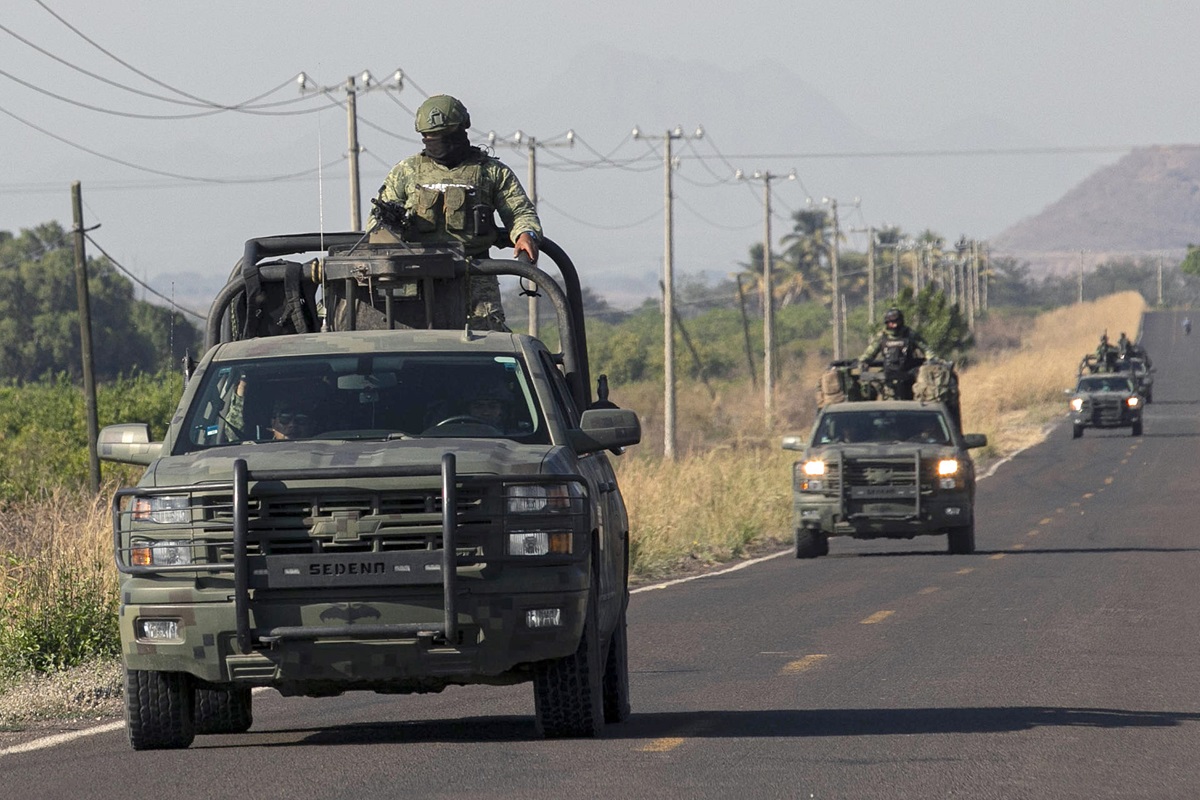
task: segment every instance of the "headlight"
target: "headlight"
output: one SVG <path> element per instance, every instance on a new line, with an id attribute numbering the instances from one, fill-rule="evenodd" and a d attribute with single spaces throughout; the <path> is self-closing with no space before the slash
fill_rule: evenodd
<path id="1" fill-rule="evenodd" d="M 517 556 L 568 555 L 572 553 L 572 533 L 563 531 L 528 531 L 530 532 L 508 533 L 508 555 Z"/>
<path id="2" fill-rule="evenodd" d="M 193 563 L 192 552 L 192 543 L 188 541 L 164 541 L 152 542 L 135 540 L 132 544 L 131 551 L 131 563 L 135 566 L 185 566 Z"/>
<path id="3" fill-rule="evenodd" d="M 1140 398 L 1137 396 L 1130 396 L 1126 402 L 1128 407 L 1133 408 L 1137 408 L 1140 404 Z"/>
<path id="4" fill-rule="evenodd" d="M 824 461 L 806 461 L 803 466 L 804 474 L 811 476 L 823 476 L 826 472 L 826 467 Z"/>
<path id="5" fill-rule="evenodd" d="M 161 495 L 157 496 L 136 497 L 132 502 L 132 520 L 164 524 L 188 524 L 191 520 L 189 497 L 185 495 Z"/>
<path id="6" fill-rule="evenodd" d="M 1074 398 L 1070 400 L 1070 406 L 1072 410 L 1077 412 L 1082 410 L 1083 404 L 1083 398 Z"/>
<path id="7" fill-rule="evenodd" d="M 521 484 L 506 486 L 506 509 L 508 513 L 535 513 L 547 511 L 569 511 L 571 507 L 571 492 L 567 484 Z"/>
<path id="8" fill-rule="evenodd" d="M 943 459 L 938 462 L 938 476 L 947 476 L 957 474 L 960 465 L 956 459 Z"/>

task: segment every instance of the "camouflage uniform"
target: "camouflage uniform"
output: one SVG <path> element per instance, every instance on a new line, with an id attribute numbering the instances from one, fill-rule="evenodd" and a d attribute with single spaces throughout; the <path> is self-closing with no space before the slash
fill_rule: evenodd
<path id="1" fill-rule="evenodd" d="M 902 315 L 897 309 L 890 309 L 884 319 L 894 316 L 899 325 L 894 328 L 885 327 L 880 336 L 868 345 L 859 358 L 859 362 L 869 362 L 881 356 L 888 385 L 895 394 L 896 399 L 913 399 L 912 392 L 918 369 L 927 359 L 939 359 L 919 333 L 904 324 Z"/>
<path id="2" fill-rule="evenodd" d="M 472 203 L 483 204 L 498 211 L 513 240 L 527 231 L 541 239 L 541 226 L 536 211 L 513 171 L 500 161 L 475 148 L 476 152 L 455 167 L 443 166 L 425 154 L 417 154 L 402 161 L 391 170 L 378 194 L 378 200 L 400 205 L 410 213 L 410 223 L 404 235 L 405 240 L 425 243 L 462 242 L 467 255 L 474 258 L 485 257 L 498 238 L 495 230 L 474 232 Z M 498 281 L 495 276 L 475 276 L 471 278 L 472 312 L 472 327 L 506 331 Z M 470 193 L 471 188 L 476 192 L 472 200 Z"/>

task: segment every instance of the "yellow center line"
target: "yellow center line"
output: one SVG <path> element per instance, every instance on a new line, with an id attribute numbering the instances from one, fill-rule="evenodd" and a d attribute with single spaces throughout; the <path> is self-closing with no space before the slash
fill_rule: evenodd
<path id="1" fill-rule="evenodd" d="M 828 657 L 826 654 L 811 654 L 785 664 L 780 671 L 780 675 L 793 675 L 802 673 L 810 669 Z"/>
<path id="2" fill-rule="evenodd" d="M 934 586 L 930 587 L 926 587 L 919 590 L 918 594 L 924 595 L 934 593 L 939 591 L 939 587 Z"/>
<path id="3" fill-rule="evenodd" d="M 966 568 L 963 568 L 956 571 L 956 574 L 963 575 L 969 574 L 975 570 L 975 568 L 970 567 Z"/>
<path id="4" fill-rule="evenodd" d="M 1110 476 L 1106 477 L 1104 481 L 1105 485 L 1110 485 L 1114 483 L 1114 477 L 1110 475 Z"/>
<path id="5" fill-rule="evenodd" d="M 654 740 L 640 748 L 640 752 L 668 752 L 680 746 L 685 740 L 685 738 L 679 737 L 665 737 Z"/>
<path id="6" fill-rule="evenodd" d="M 1027 536 L 1033 537 L 1039 535 L 1039 531 L 1035 530 L 1030 530 L 1027 534 Z"/>
<path id="7" fill-rule="evenodd" d="M 860 622 L 863 624 L 874 624 L 880 622 L 894 614 L 894 610 L 884 610 L 875 613 Z"/>
<path id="8" fill-rule="evenodd" d="M 997 560 L 1001 559 L 1005 557 L 1005 553 L 997 553 L 990 556 L 989 557 L 990 560 Z"/>
<path id="9" fill-rule="evenodd" d="M 1052 518 L 1042 518 L 1044 519 L 1040 520 L 1039 525 L 1046 525 L 1052 522 Z"/>
<path id="10" fill-rule="evenodd" d="M 1017 543 L 1012 546 L 1012 549 L 1016 550 L 1020 550 L 1025 548 L 1025 544 L 1021 543 Z"/>
<path id="11" fill-rule="evenodd" d="M 1094 494 L 1090 492 L 1086 493 L 1082 496 L 1085 499 L 1089 499 L 1094 496 Z"/>

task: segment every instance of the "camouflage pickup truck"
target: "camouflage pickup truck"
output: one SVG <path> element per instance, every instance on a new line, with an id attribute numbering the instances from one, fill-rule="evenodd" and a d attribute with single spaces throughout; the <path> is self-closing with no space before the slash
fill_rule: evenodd
<path id="1" fill-rule="evenodd" d="M 1130 428 L 1132 436 L 1141 436 L 1143 432 L 1143 412 L 1145 403 L 1136 377 L 1128 371 L 1080 375 L 1074 389 L 1065 390 L 1070 397 L 1068 404 L 1072 425 L 1072 438 L 1079 439 L 1086 428 Z"/>
<path id="2" fill-rule="evenodd" d="M 286 696 L 330 696 L 353 690 L 398 693 L 439 692 L 454 685 L 533 683 L 537 731 L 544 736 L 590 736 L 629 715 L 626 623 L 630 525 L 609 457 L 641 438 L 637 416 L 608 402 L 605 385 L 592 400 L 578 280 L 568 258 L 548 240 L 544 249 L 561 269 L 565 285 L 524 261 L 466 260 L 457 248 L 367 245 L 358 233 L 255 239 L 208 317 L 207 352 L 191 373 L 163 441 L 152 441 L 146 424 L 107 426 L 98 439 L 103 458 L 147 466 L 137 486 L 119 491 L 113 501 L 128 735 L 134 750 L 188 747 L 196 733 L 242 733 L 252 725 L 252 688 L 269 686 Z M 528 335 L 446 328 L 466 318 L 467 273 L 519 274 L 554 302 L 562 348 L 556 352 Z M 272 256 L 315 252 L 313 262 L 261 261 Z M 321 293 L 326 314 L 312 315 L 311 299 Z"/>
<path id="3" fill-rule="evenodd" d="M 872 376 L 849 373 L 850 387 L 836 401 L 822 406 L 809 437 L 789 436 L 783 439 L 783 448 L 804 454 L 793 466 L 793 503 L 796 558 L 812 558 L 829 554 L 829 537 L 910 539 L 919 535 L 946 535 L 950 554 L 973 554 L 975 547 L 975 469 L 968 450 L 987 445 L 986 435 L 961 433 L 956 414 L 941 400 L 860 399 L 879 395 L 869 389 Z"/>

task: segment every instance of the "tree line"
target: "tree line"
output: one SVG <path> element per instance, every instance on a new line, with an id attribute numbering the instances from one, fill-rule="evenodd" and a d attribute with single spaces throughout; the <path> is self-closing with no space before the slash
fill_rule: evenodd
<path id="1" fill-rule="evenodd" d="M 82 373 L 80 329 L 72 238 L 60 224 L 52 222 L 14 234 L 0 230 L 0 382 L 21 384 L 65 375 L 75 381 Z M 199 340 L 198 330 L 179 313 L 135 298 L 134 286 L 106 257 L 86 259 L 96 380 L 109 380 L 136 373 L 155 373 L 178 363 L 186 351 L 195 353 Z"/>

